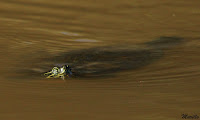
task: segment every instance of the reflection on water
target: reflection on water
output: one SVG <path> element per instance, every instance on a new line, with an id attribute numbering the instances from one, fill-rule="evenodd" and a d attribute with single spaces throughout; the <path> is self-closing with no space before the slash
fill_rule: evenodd
<path id="1" fill-rule="evenodd" d="M 146 1 L 133 0 L 117 1 L 112 0 L 106 1 L 95 1 L 89 0 L 85 1 L 61 0 L 56 1 L 48 0 L 36 1 L 14 0 L 0 0 L 0 31 L 1 35 L 0 39 L 1 71 L 0 88 L 1 100 L 0 119 L 5 120 L 13 119 L 20 120 L 25 119 L 52 120 L 59 119 L 104 120 L 163 119 L 181 119 L 181 114 L 186 113 L 191 115 L 196 114 L 200 116 L 198 107 L 200 98 L 198 94 L 200 70 L 199 58 L 199 24 L 200 14 L 199 1 L 186 1 L 188 0 L 176 1 L 169 0 L 163 1 L 154 0 Z M 75 77 L 69 78 L 66 83 L 59 79 L 45 79 L 41 74 L 49 70 L 54 66 L 60 66 L 64 64 L 68 64 L 72 67 Z M 168 37 L 159 37 L 161 36 L 170 36 Z"/>

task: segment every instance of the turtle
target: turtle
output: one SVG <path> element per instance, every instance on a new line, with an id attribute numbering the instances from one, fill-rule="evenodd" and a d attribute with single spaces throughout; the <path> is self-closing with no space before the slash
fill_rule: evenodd
<path id="1" fill-rule="evenodd" d="M 130 70 L 140 68 L 149 64 L 160 58 L 164 55 L 164 51 L 176 45 L 182 41 L 182 38 L 178 37 L 161 37 L 156 40 L 149 42 L 147 42 L 139 46 L 140 45 L 121 45 L 107 46 L 99 47 L 84 49 L 79 50 L 69 51 L 65 53 L 61 53 L 57 55 L 52 57 L 47 57 L 49 58 L 43 61 L 49 61 L 59 65 L 70 65 L 72 69 L 71 69 L 70 73 L 71 71 L 75 77 L 85 77 L 89 78 L 94 77 L 101 77 L 112 76 L 114 72 L 115 73 L 122 71 Z"/>
<path id="2" fill-rule="evenodd" d="M 164 56 L 166 50 L 172 48 L 178 44 L 183 42 L 184 39 L 180 37 L 170 37 L 161 37 L 152 41 L 136 45 L 132 44 L 123 44 L 125 45 L 119 44 L 110 46 L 106 46 L 96 47 L 84 49 L 70 50 L 60 53 L 53 55 L 46 52 L 43 55 L 41 51 L 35 55 L 39 55 L 38 54 L 42 57 L 31 58 L 31 62 L 27 62 L 26 67 L 22 67 L 24 64 L 17 68 L 20 70 L 18 75 L 22 75 L 24 78 L 44 77 L 44 74 L 48 78 L 60 78 L 65 79 L 65 76 L 69 76 L 71 78 L 77 77 L 82 78 L 88 78 L 86 79 L 92 78 L 111 77 L 116 75 L 117 73 L 130 70 L 134 70 L 145 67 L 145 66 L 150 64 L 158 60 Z M 32 53 L 31 56 L 34 57 Z"/>

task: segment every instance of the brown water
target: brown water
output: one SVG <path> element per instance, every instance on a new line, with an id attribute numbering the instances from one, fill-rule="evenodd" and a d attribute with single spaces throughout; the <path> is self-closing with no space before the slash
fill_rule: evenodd
<path id="1" fill-rule="evenodd" d="M 173 120 L 182 119 L 181 114 L 186 113 L 190 115 L 196 115 L 200 116 L 200 98 L 198 89 L 200 84 L 200 57 L 198 56 L 200 52 L 200 21 L 200 1 L 192 0 L 183 0 L 179 1 L 169 0 L 162 1 L 158 0 L 150 0 L 146 1 L 136 0 L 125 0 L 121 1 L 111 0 L 101 0 L 96 1 L 88 0 L 61 0 L 57 1 L 47 0 L 1 0 L 0 3 L 0 41 L 1 68 L 0 91 L 0 120 L 60 120 L 64 119 L 73 120 L 150 120 Z M 120 72 L 111 77 L 90 79 L 78 77 L 79 78 L 71 78 L 65 82 L 59 79 L 53 79 L 49 80 L 42 77 L 35 79 L 34 76 L 28 76 L 24 71 L 25 78 L 15 77 L 19 74 L 16 70 L 27 69 L 32 69 L 36 63 L 46 63 L 37 58 L 50 58 L 61 53 L 73 50 L 78 50 L 86 48 L 93 48 L 103 46 L 110 46 L 123 44 L 136 46 L 153 40 L 161 36 L 175 36 L 184 38 L 184 42 L 164 51 L 162 56 L 157 60 L 139 68 Z"/>

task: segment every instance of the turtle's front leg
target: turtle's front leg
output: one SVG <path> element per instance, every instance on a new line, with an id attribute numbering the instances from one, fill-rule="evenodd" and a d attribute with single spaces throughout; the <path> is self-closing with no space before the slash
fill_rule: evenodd
<path id="1" fill-rule="evenodd" d="M 65 76 L 63 76 L 65 75 L 61 76 L 62 80 L 66 81 L 65 80 Z"/>
<path id="2" fill-rule="evenodd" d="M 58 74 L 58 76 L 62 78 L 64 81 L 65 78 L 65 74 Z"/>

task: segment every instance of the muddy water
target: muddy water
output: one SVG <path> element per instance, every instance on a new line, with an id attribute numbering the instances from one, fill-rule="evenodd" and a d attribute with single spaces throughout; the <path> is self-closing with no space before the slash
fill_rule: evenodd
<path id="1" fill-rule="evenodd" d="M 0 119 L 9 120 L 51 120 L 62 119 L 95 120 L 114 120 L 153 119 L 172 120 L 181 119 L 181 114 L 196 115 L 200 116 L 200 102 L 199 90 L 200 68 L 199 58 L 200 45 L 199 24 L 200 14 L 199 1 L 191 0 L 174 1 L 170 0 L 163 1 L 153 0 L 146 1 L 132 0 L 116 1 L 112 0 L 106 1 L 95 1 L 89 0 L 85 1 L 61 0 L 57 1 L 47 0 L 28 0 L 30 1 L 20 0 L 16 1 L 10 0 L 0 0 L 0 41 L 1 45 L 0 52 L 1 57 L 0 61 L 1 67 L 0 92 L 1 96 L 0 103 Z M 48 71 L 53 65 L 60 65 L 67 63 L 72 64 L 75 72 L 82 73 L 92 73 L 93 77 L 84 77 L 85 74 L 70 78 L 65 82 L 59 79 L 46 79 L 41 75 L 44 71 Z M 161 36 L 173 37 L 165 42 L 158 42 Z M 183 42 L 177 42 L 174 37 L 183 39 Z M 97 63 L 97 66 L 90 66 Z M 102 77 L 105 74 L 109 76 Z"/>

